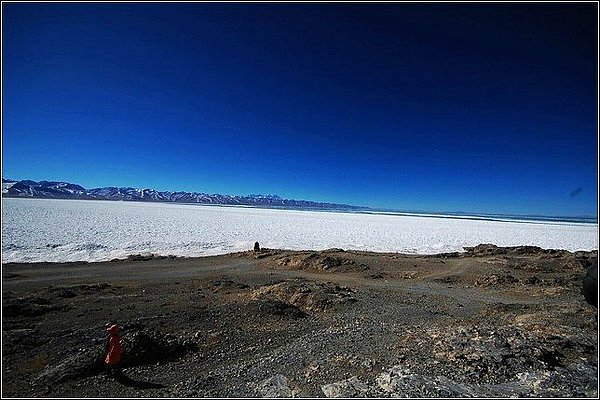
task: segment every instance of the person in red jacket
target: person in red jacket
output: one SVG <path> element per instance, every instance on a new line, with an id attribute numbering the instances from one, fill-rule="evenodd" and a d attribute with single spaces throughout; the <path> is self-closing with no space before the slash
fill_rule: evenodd
<path id="1" fill-rule="evenodd" d="M 120 371 L 121 353 L 120 334 L 120 330 L 118 325 L 116 321 L 113 321 L 107 328 L 106 330 L 109 334 L 107 350 L 107 355 L 105 361 L 108 371 L 112 375 L 117 375 Z"/>

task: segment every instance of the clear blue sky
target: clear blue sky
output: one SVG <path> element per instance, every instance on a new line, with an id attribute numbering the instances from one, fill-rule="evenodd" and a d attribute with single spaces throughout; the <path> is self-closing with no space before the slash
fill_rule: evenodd
<path id="1" fill-rule="evenodd" d="M 3 9 L 3 121 L 2 174 L 4 178 L 69 181 L 89 188 L 113 185 L 230 194 L 271 193 L 284 197 L 409 210 L 597 216 L 597 4 L 583 4 L 337 4 L 3 4 Z"/>

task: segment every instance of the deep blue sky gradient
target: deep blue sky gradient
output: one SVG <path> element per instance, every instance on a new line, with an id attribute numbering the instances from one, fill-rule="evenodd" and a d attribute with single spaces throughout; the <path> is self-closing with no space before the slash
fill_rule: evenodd
<path id="1" fill-rule="evenodd" d="M 3 9 L 3 89 L 2 174 L 4 178 L 70 181 L 89 188 L 110 185 L 231 194 L 271 193 L 286 197 L 408 210 L 595 216 L 598 208 L 597 169 L 597 4 L 337 4 L 4 4 Z"/>

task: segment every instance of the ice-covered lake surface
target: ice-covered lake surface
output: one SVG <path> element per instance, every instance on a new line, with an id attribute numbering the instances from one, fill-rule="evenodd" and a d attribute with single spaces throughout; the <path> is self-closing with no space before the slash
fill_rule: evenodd
<path id="1" fill-rule="evenodd" d="M 101 261 L 125 257 L 131 254 L 148 253 L 183 256 L 207 256 L 252 249 L 257 240 L 261 247 L 302 250 L 321 250 L 335 247 L 350 250 L 428 254 L 463 251 L 463 247 L 486 243 L 502 246 L 534 245 L 544 248 L 563 249 L 571 251 L 598 249 L 598 224 L 537 221 L 493 221 L 476 219 L 306 211 L 223 206 L 211 206 L 157 203 L 6 198 L 2 200 L 2 262 L 28 262 Z"/>

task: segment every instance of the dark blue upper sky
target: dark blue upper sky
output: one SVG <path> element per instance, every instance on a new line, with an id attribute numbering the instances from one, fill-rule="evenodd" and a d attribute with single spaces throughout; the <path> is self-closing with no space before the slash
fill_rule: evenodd
<path id="1" fill-rule="evenodd" d="M 563 215 L 597 215 L 597 57 L 597 5 L 593 3 L 569 4 L 329 4 L 40 4 L 4 4 L 3 9 L 3 116 L 2 176 L 11 179 L 64 180 L 90 187 L 114 185 L 231 194 L 272 193 L 285 197 L 411 210 Z"/>

